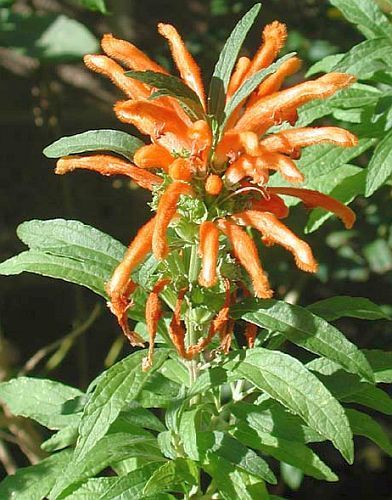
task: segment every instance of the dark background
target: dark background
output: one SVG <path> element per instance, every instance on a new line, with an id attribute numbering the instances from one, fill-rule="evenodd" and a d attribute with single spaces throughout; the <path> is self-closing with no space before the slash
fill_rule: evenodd
<path id="1" fill-rule="evenodd" d="M 127 244 L 148 215 L 148 195 L 121 179 L 104 178 L 90 172 L 77 172 L 65 177 L 53 175 L 55 161 L 46 159 L 41 150 L 56 138 L 90 129 L 111 128 L 127 130 L 112 114 L 112 105 L 121 95 L 103 78 L 88 73 L 76 55 L 52 59 L 22 46 L 34 44 L 34 26 L 16 33 L 21 40 L 19 52 L 10 49 L 8 39 L 0 34 L 0 156 L 0 261 L 4 260 L 24 249 L 14 233 L 18 224 L 29 219 L 73 218 L 94 226 Z M 63 341 L 28 374 L 48 377 L 84 388 L 107 364 L 131 351 L 121 340 L 117 325 L 102 301 L 88 291 L 65 282 L 24 274 L 20 276 L 0 279 L 0 371 L 3 379 L 18 373 L 38 350 L 65 336 L 84 323 L 97 303 L 101 305 L 98 319 L 72 342 Z M 332 295 L 366 296 L 378 304 L 390 303 L 392 288 L 391 218 L 386 209 L 391 187 L 384 187 L 369 200 L 359 199 L 354 205 L 359 219 L 354 231 L 345 234 L 338 222 L 330 220 L 316 233 L 306 236 L 320 262 L 320 272 L 315 278 L 293 270 L 288 255 L 275 249 L 268 254 L 266 265 L 279 298 L 288 295 L 303 306 Z M 166 44 L 156 31 L 158 21 L 170 22 L 179 29 L 202 68 L 206 82 L 211 73 L 223 43 L 236 22 L 255 2 L 250 1 L 210 0 L 157 1 L 107 0 L 109 15 L 87 11 L 71 1 L 41 0 L 16 0 L 11 8 L 14 14 L 66 15 L 83 23 L 98 39 L 105 31 L 131 41 L 168 68 L 171 64 Z M 303 72 L 314 62 L 329 54 L 346 51 L 362 38 L 326 0 L 265 0 L 260 17 L 245 44 L 244 54 L 252 53 L 259 44 L 261 29 L 268 22 L 278 19 L 286 23 L 290 32 L 287 50 L 296 50 L 304 60 Z M 275 492 L 289 499 L 335 498 L 391 499 L 391 462 L 374 444 L 358 439 L 355 466 L 347 466 L 333 449 L 322 447 L 321 454 L 342 479 L 338 484 L 329 484 L 306 478 L 295 493 L 281 481 Z M 341 320 L 338 325 L 360 347 L 392 349 L 387 322 L 370 322 L 351 320 Z M 293 210 L 291 227 L 303 227 L 306 217 L 305 212 Z M 383 252 L 371 250 L 375 239 L 384 241 Z M 390 419 L 379 417 L 387 426 L 391 427 Z M 365 155 L 358 162 L 365 166 L 368 159 Z M 20 465 L 27 465 L 21 454 Z"/>

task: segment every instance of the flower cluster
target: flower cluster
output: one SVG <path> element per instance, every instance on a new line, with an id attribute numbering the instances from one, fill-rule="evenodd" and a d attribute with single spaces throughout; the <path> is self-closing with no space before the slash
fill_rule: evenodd
<path id="1" fill-rule="evenodd" d="M 182 251 L 172 233 L 184 227 L 184 221 L 194 229 L 190 240 L 197 249 L 198 266 L 196 276 L 189 278 L 188 283 L 178 283 L 170 273 L 160 272 L 152 285 L 146 304 L 146 320 L 150 346 L 146 367 L 151 364 L 154 342 L 162 312 L 160 295 L 170 286 L 177 296 L 169 328 L 171 339 L 179 354 L 186 359 L 193 359 L 218 335 L 222 351 L 228 352 L 235 322 L 229 316 L 230 306 L 240 297 L 252 295 L 263 299 L 271 297 L 273 292 L 259 258 L 257 246 L 245 228 L 253 228 L 261 233 L 263 245 L 277 244 L 288 250 L 301 270 L 312 273 L 317 270 L 317 264 L 309 245 L 293 233 L 282 221 L 289 213 L 283 197 L 290 196 L 297 197 L 308 207 L 319 207 L 335 213 L 349 229 L 356 218 L 348 207 L 321 193 L 296 186 L 305 180 L 295 161 L 300 157 L 302 147 L 327 142 L 343 147 L 354 146 L 358 140 L 348 131 L 335 127 L 316 127 L 295 128 L 298 107 L 312 100 L 326 98 L 354 82 L 352 75 L 333 73 L 281 90 L 284 80 L 300 68 L 300 60 L 294 56 L 288 57 L 247 96 L 237 101 L 223 122 L 209 112 L 200 70 L 175 28 L 167 24 L 158 24 L 158 30 L 167 40 L 181 79 L 194 97 L 192 110 L 171 92 L 165 92 L 140 77 L 142 71 L 148 76 L 167 75 L 167 71 L 130 43 L 116 38 L 109 34 L 103 37 L 102 48 L 106 55 L 89 55 L 84 58 L 87 67 L 107 77 L 126 94 L 127 100 L 116 103 L 114 109 L 119 120 L 135 126 L 142 134 L 150 137 L 151 143 L 136 150 L 133 163 L 111 154 L 72 155 L 59 160 L 56 171 L 61 174 L 76 169 L 88 169 L 107 175 L 126 175 L 140 186 L 153 192 L 155 215 L 139 231 L 106 287 L 110 307 L 132 344 L 142 345 L 142 339 L 129 329 L 127 315 L 137 283 L 130 276 L 151 252 L 158 261 L 164 262 L 175 247 L 180 255 Z M 286 39 L 286 26 L 276 21 L 264 28 L 261 45 L 252 59 L 240 56 L 231 75 L 226 91 L 226 103 L 230 101 L 244 85 L 274 62 Z M 182 316 L 182 304 L 195 286 L 212 289 L 224 296 L 223 304 L 208 321 L 208 329 L 195 341 L 186 340 L 186 330 Z M 268 187 L 269 177 L 273 172 L 287 181 L 284 187 Z M 256 334 L 256 325 L 247 324 L 245 332 L 249 347 L 253 346 Z M 201 204 L 203 209 L 198 216 L 185 216 L 187 203 L 191 208 Z M 280 130 L 268 134 L 270 128 L 288 122 Z M 230 272 L 230 265 L 245 270 L 234 274 Z M 135 71 L 128 76 L 124 68 Z M 228 250 L 234 258 L 227 258 Z"/>

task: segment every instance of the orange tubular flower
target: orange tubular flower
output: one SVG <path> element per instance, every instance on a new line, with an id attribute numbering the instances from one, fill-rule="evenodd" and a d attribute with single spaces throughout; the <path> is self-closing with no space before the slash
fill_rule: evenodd
<path id="1" fill-rule="evenodd" d="M 271 187 L 269 191 L 276 194 L 292 196 L 301 199 L 308 208 L 316 208 L 318 207 L 334 213 L 341 219 L 347 229 L 350 229 L 354 224 L 356 217 L 354 212 L 350 208 L 333 198 L 318 191 L 298 188 L 291 188 L 279 187 L 275 188 Z"/>
<path id="2" fill-rule="evenodd" d="M 112 155 L 98 155 L 84 156 L 72 155 L 60 159 L 57 163 L 55 172 L 61 175 L 77 169 L 83 169 L 95 171 L 105 176 L 118 175 L 124 175 L 129 177 L 140 186 L 151 191 L 155 186 L 159 186 L 162 182 L 161 178 L 151 173 L 134 166 L 128 162 Z"/>
<path id="3" fill-rule="evenodd" d="M 200 225 L 199 234 L 200 241 L 199 246 L 199 254 L 202 259 L 202 268 L 198 280 L 200 285 L 206 287 L 213 287 L 217 282 L 217 263 L 219 247 L 219 231 L 213 222 L 209 221 L 205 221 Z"/>
<path id="4" fill-rule="evenodd" d="M 89 68 L 111 79 L 125 94 L 128 100 L 116 103 L 114 110 L 120 121 L 133 125 L 151 140 L 134 153 L 133 163 L 113 154 L 94 153 L 66 156 L 58 161 L 55 173 L 62 174 L 77 169 L 87 169 L 106 175 L 125 175 L 153 193 L 152 207 L 157 214 L 140 229 L 106 287 L 110 308 L 132 345 L 143 345 L 143 339 L 129 330 L 127 309 L 132 305 L 132 294 L 137 285 L 130 274 L 152 253 L 159 262 L 149 277 L 149 288 L 146 303 L 146 322 L 149 338 L 149 350 L 143 364 L 145 370 L 151 366 L 157 329 L 163 306 L 159 296 L 165 286 L 177 297 L 169 328 L 170 337 L 179 355 L 187 360 L 195 359 L 219 334 L 220 350 L 229 351 L 236 323 L 230 316 L 230 309 L 238 300 L 236 290 L 241 287 L 245 296 L 251 295 L 238 278 L 241 265 L 249 275 L 253 286 L 252 295 L 264 299 L 272 298 L 273 293 L 259 258 L 255 242 L 241 226 L 258 230 L 265 245 L 278 244 L 291 252 L 299 269 L 314 273 L 318 268 L 310 247 L 279 220 L 288 216 L 289 210 L 284 201 L 285 196 L 296 196 L 309 208 L 319 207 L 335 213 L 349 229 L 356 219 L 352 210 L 336 200 L 317 191 L 295 187 L 269 187 L 270 172 L 275 171 L 291 184 L 307 182 L 296 163 L 302 148 L 318 143 L 330 143 L 344 148 L 357 145 L 357 138 L 348 131 L 332 126 L 295 128 L 298 107 L 314 99 L 324 99 L 353 83 L 356 79 L 349 74 L 333 73 L 280 90 L 286 79 L 299 69 L 300 61 L 296 56 L 286 60 L 255 89 L 249 79 L 276 59 L 286 40 L 286 26 L 275 21 L 264 28 L 261 46 L 252 58 L 240 57 L 235 66 L 222 67 L 227 61 L 220 60 L 220 71 L 225 73 L 220 91 L 227 88 L 226 97 L 211 89 L 207 113 L 205 92 L 199 68 L 175 28 L 168 24 L 159 24 L 158 30 L 167 40 L 181 79 L 182 96 L 174 96 L 165 70 L 131 43 L 117 39 L 110 34 L 103 36 L 102 47 L 106 55 L 87 55 L 84 61 Z M 189 340 L 180 312 L 186 296 L 186 306 L 204 319 L 199 331 L 207 332 L 204 337 Z M 257 325 L 247 324 L 244 331 L 248 346 L 253 348 L 257 332 Z M 200 297 L 220 295 L 225 290 L 223 307 L 204 311 L 221 302 L 221 296 L 200 308 Z M 122 66 L 137 71 L 148 71 L 141 81 L 128 77 Z M 266 136 L 270 127 L 287 121 L 291 126 Z M 231 97 L 241 88 L 242 103 Z M 179 276 L 171 276 L 173 264 L 180 270 Z M 233 259 L 223 254 L 231 248 Z M 200 287 L 210 288 L 201 294 Z M 184 89 L 187 85 L 196 95 Z M 246 97 L 246 89 L 254 91 Z"/>
<path id="5" fill-rule="evenodd" d="M 307 243 L 300 239 L 281 222 L 271 213 L 249 210 L 232 215 L 234 220 L 244 225 L 252 226 L 262 233 L 264 243 L 268 245 L 276 243 L 282 246 L 291 252 L 295 259 L 296 264 L 301 270 L 313 273 L 317 271 L 317 264 L 313 256 L 311 249 Z"/>
<path id="6" fill-rule="evenodd" d="M 177 204 L 181 195 L 193 196 L 193 192 L 192 187 L 187 183 L 180 181 L 174 181 L 166 190 L 161 197 L 158 205 L 156 219 L 152 242 L 152 247 L 154 255 L 158 260 L 164 259 L 168 253 L 169 248 L 166 235 L 167 229 L 177 210 Z"/>
<path id="7" fill-rule="evenodd" d="M 130 276 L 133 271 L 146 257 L 151 252 L 153 232 L 156 222 L 156 217 L 152 217 L 138 232 L 136 236 L 129 246 L 122 261 L 115 270 L 110 280 L 105 287 L 107 293 L 109 297 L 109 306 L 114 315 L 115 314 L 124 333 L 130 340 L 133 345 L 143 345 L 142 339 L 134 332 L 129 331 L 127 316 L 127 312 L 129 305 L 129 296 L 135 290 L 135 285 L 131 280 Z"/>
<path id="8" fill-rule="evenodd" d="M 251 237 L 234 223 L 228 220 L 219 219 L 218 226 L 227 236 L 232 246 L 234 255 L 249 274 L 251 278 L 255 294 L 258 298 L 271 298 L 273 294 L 269 284 L 268 279 L 260 263 L 256 246 Z"/>
<path id="9" fill-rule="evenodd" d="M 138 167 L 147 169 L 152 168 L 159 168 L 167 172 L 170 165 L 174 160 L 174 157 L 163 147 L 157 144 L 149 144 L 138 149 L 134 156 L 134 162 Z"/>
<path id="10" fill-rule="evenodd" d="M 337 73 L 329 73 L 315 80 L 302 83 L 269 96 L 263 97 L 247 108 L 236 124 L 235 129 L 239 131 L 248 130 L 257 132 L 264 131 L 279 121 L 279 113 L 287 111 L 295 110 L 300 106 L 312 100 L 327 98 L 339 90 L 344 88 L 354 83 L 355 79 L 352 75 Z"/>
<path id="11" fill-rule="evenodd" d="M 172 55 L 182 78 L 186 83 L 198 96 L 205 110 L 205 97 L 204 86 L 201 78 L 200 69 L 187 49 L 182 39 L 175 28 L 171 25 L 168 24 L 158 23 L 158 32 L 168 40 Z"/>

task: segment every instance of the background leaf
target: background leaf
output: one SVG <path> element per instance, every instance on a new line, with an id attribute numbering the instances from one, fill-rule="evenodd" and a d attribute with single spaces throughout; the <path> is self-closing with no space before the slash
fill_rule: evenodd
<path id="1" fill-rule="evenodd" d="M 59 158 L 63 156 L 85 152 L 102 151 L 110 151 L 119 154 L 132 161 L 135 151 L 144 145 L 143 141 L 122 131 L 103 129 L 101 130 L 92 130 L 79 134 L 63 137 L 57 140 L 43 150 L 43 154 L 49 158 Z"/>
<path id="2" fill-rule="evenodd" d="M 316 302 L 307 307 L 312 313 L 323 318 L 328 321 L 333 321 L 342 317 L 350 317 L 368 320 L 386 319 L 390 319 L 386 313 L 377 305 L 368 299 L 361 297 L 338 296 L 340 297 L 333 297 Z"/>
<path id="3" fill-rule="evenodd" d="M 392 174 L 392 129 L 380 142 L 376 147 L 367 169 L 366 188 L 366 196 L 372 195 Z"/>

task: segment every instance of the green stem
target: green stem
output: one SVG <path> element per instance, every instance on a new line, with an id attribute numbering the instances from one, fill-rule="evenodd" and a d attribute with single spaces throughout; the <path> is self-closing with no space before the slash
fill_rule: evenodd
<path id="1" fill-rule="evenodd" d="M 190 288 L 192 288 L 192 284 L 196 282 L 198 275 L 198 270 L 199 264 L 198 259 L 197 246 L 196 244 L 191 247 L 191 253 L 189 266 L 188 277 Z M 188 310 L 186 316 L 187 338 L 188 345 L 194 345 L 198 340 L 197 336 L 197 332 L 192 318 L 192 309 L 189 304 Z M 188 362 L 188 367 L 190 382 L 191 386 L 196 380 L 198 375 L 198 362 L 197 358 L 196 358 Z"/>

